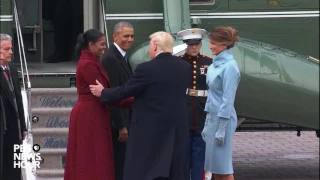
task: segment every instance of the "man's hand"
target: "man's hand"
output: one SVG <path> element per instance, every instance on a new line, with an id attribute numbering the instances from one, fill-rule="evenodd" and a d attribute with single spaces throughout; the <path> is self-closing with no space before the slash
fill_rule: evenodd
<path id="1" fill-rule="evenodd" d="M 27 131 L 24 131 L 22 135 L 22 140 L 25 140 L 27 133 Z"/>
<path id="2" fill-rule="evenodd" d="M 123 142 L 127 141 L 128 137 L 128 132 L 126 127 L 122 127 L 124 128 L 120 128 L 119 131 L 119 136 L 118 140 L 121 142 Z"/>
<path id="3" fill-rule="evenodd" d="M 90 90 L 94 96 L 99 97 L 101 97 L 101 93 L 104 88 L 102 84 L 97 80 L 96 81 L 97 85 L 89 85 L 90 89 Z"/>

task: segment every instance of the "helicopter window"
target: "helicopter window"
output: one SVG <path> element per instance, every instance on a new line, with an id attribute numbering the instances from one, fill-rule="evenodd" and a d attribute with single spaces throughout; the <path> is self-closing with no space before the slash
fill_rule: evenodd
<path id="1" fill-rule="evenodd" d="M 190 4 L 193 5 L 197 5 L 208 4 L 212 4 L 210 5 L 215 4 L 215 0 L 189 0 Z"/>

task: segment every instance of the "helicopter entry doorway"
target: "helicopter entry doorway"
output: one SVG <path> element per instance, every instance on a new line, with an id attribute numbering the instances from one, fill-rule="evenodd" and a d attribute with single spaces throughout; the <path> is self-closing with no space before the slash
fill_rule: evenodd
<path id="1" fill-rule="evenodd" d="M 47 63 L 51 63 L 64 62 L 76 60 L 75 53 L 75 47 L 78 35 L 83 32 L 84 28 L 83 22 L 84 16 L 83 0 L 16 0 L 19 20 L 24 43 L 26 59 L 28 63 L 38 63 L 42 62 Z M 19 53 L 18 46 L 14 46 L 14 63 L 19 63 Z M 17 43 L 17 31 L 14 25 L 13 38 L 14 36 L 14 43 Z"/>
<path id="2" fill-rule="evenodd" d="M 42 4 L 43 36 L 43 61 L 47 63 L 54 63 L 70 61 L 76 60 L 75 51 L 75 47 L 77 40 L 78 35 L 83 32 L 83 0 L 43 0 Z"/>

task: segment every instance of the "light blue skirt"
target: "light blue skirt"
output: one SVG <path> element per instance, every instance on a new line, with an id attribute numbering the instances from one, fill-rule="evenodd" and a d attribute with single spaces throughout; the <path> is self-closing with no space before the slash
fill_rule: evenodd
<path id="1" fill-rule="evenodd" d="M 217 144 L 215 138 L 215 133 L 217 132 L 219 125 L 219 117 L 215 116 L 211 116 L 210 120 L 207 121 L 203 130 L 203 133 L 204 139 L 206 143 L 205 162 L 204 169 L 211 172 L 215 174 L 234 174 L 232 160 L 233 141 L 233 137 L 236 129 L 237 123 L 237 118 L 232 117 L 230 118 L 226 129 L 224 143 L 222 146 Z"/>

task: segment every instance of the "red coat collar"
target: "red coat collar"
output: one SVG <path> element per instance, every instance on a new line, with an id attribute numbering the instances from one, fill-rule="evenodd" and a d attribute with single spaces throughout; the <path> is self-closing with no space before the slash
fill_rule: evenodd
<path id="1" fill-rule="evenodd" d="M 83 49 L 81 52 L 81 56 L 80 57 L 84 59 L 94 60 L 98 61 L 98 57 L 88 50 L 87 49 Z"/>
<path id="2" fill-rule="evenodd" d="M 93 53 L 86 49 L 83 49 L 81 52 L 80 60 L 81 59 L 85 59 L 91 61 L 92 61 L 96 64 L 97 64 L 99 70 L 102 74 L 103 76 L 107 81 L 108 86 L 110 86 L 109 78 L 105 70 L 102 66 L 97 56 L 93 54 Z"/>

